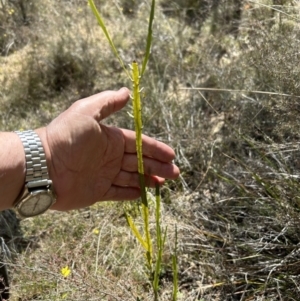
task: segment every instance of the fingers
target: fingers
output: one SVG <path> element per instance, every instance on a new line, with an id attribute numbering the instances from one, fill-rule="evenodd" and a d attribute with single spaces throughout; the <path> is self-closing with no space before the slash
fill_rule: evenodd
<path id="1" fill-rule="evenodd" d="M 141 194 L 139 188 L 125 187 L 115 186 L 111 186 L 109 190 L 107 192 L 103 197 L 102 200 L 116 200 L 114 201 L 134 200 L 139 198 Z"/>
<path id="2" fill-rule="evenodd" d="M 175 157 L 175 153 L 173 149 L 167 145 L 161 142 L 149 137 L 145 135 L 142 135 L 143 151 L 143 155 L 149 157 L 150 157 L 163 162 L 171 162 Z M 128 153 L 136 153 L 136 137 L 135 132 L 129 130 L 123 129 L 122 130 L 123 134 L 125 143 L 125 152 Z"/>
<path id="3" fill-rule="evenodd" d="M 79 113 L 94 117 L 97 122 L 99 122 L 113 113 L 118 111 L 125 106 L 129 99 L 129 93 L 130 93 L 128 89 L 124 87 L 117 91 L 105 91 L 77 101 L 71 108 Z"/>
<path id="4" fill-rule="evenodd" d="M 139 188 L 140 186 L 140 181 L 139 174 L 130 172 L 120 171 L 120 172 L 114 180 L 112 185 L 118 186 Z M 161 185 L 164 183 L 165 179 L 160 177 L 156 177 L 150 176 L 145 175 L 144 177 L 146 186 L 154 188 L 157 184 Z"/>
<path id="5" fill-rule="evenodd" d="M 155 175 L 163 178 L 172 179 L 176 179 L 179 175 L 180 172 L 178 167 L 170 162 L 175 158 L 175 153 L 173 149 L 167 145 L 161 142 L 147 136 L 143 135 L 142 137 L 143 149 L 143 156 L 144 168 L 145 174 L 150 175 Z M 136 136 L 135 132 L 125 129 L 121 129 L 124 138 L 125 148 L 125 152 L 122 163 L 121 169 L 125 171 L 132 172 L 137 172 L 137 168 L 136 143 Z"/>
<path id="6" fill-rule="evenodd" d="M 116 200 L 116 201 L 120 200 L 124 201 L 125 200 L 133 200 L 137 199 L 141 196 L 141 192 L 139 188 L 131 187 L 124 187 L 116 185 L 112 185 L 105 195 L 102 199 L 103 200 Z"/>
<path id="7" fill-rule="evenodd" d="M 171 163 L 167 163 L 161 162 L 151 158 L 144 157 L 143 160 L 144 166 L 144 170 L 146 175 L 153 175 L 164 178 L 171 179 L 176 179 L 179 175 L 179 168 L 175 165 Z M 136 155 L 132 154 L 125 154 L 123 158 L 121 168 L 123 171 L 132 172 L 137 172 L 138 168 L 138 164 Z"/>

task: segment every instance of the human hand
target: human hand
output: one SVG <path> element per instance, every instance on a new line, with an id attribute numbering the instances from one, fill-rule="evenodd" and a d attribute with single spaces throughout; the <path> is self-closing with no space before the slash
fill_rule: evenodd
<path id="1" fill-rule="evenodd" d="M 55 119 L 45 128 L 37 130 L 44 146 L 48 165 L 50 179 L 52 180 L 54 189 L 58 199 L 51 209 L 62 210 L 70 210 L 89 206 L 99 201 L 108 200 L 129 200 L 138 198 L 140 195 L 135 138 L 135 132 L 105 125 L 100 122 L 113 113 L 123 108 L 129 99 L 129 91 L 126 87 L 116 91 L 106 91 L 78 101 Z M 179 168 L 170 162 L 176 157 L 174 151 L 165 144 L 147 136 L 143 136 L 143 149 L 145 176 L 147 186 L 154 187 L 156 183 L 162 184 L 166 178 L 173 179 L 177 178 L 179 174 Z"/>

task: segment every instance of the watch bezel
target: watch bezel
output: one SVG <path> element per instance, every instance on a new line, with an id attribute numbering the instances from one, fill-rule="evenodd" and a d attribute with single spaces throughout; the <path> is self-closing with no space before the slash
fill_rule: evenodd
<path id="1" fill-rule="evenodd" d="M 49 186 L 47 187 L 39 187 L 36 189 L 28 189 L 27 185 L 25 185 L 25 191 L 23 192 L 19 202 L 16 203 L 15 207 L 17 211 L 19 216 L 22 218 L 27 218 L 36 216 L 42 214 L 48 210 L 55 202 L 56 200 L 56 196 L 53 190 Z M 44 204 L 44 208 L 35 212 L 34 211 L 30 214 L 28 214 L 24 213 L 24 206 L 28 206 L 33 199 L 37 196 L 43 194 L 49 196 L 49 203 L 45 206 Z"/>

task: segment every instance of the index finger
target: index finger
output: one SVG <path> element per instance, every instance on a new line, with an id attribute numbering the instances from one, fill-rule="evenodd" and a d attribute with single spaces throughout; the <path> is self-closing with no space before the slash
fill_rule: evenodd
<path id="1" fill-rule="evenodd" d="M 143 155 L 144 156 L 150 157 L 163 162 L 170 162 L 175 159 L 175 153 L 173 149 L 164 143 L 145 135 L 142 135 L 142 139 Z M 136 135 L 134 131 L 123 129 L 121 129 L 122 132 L 124 137 L 125 145 L 125 152 L 130 153 L 136 153 Z"/>

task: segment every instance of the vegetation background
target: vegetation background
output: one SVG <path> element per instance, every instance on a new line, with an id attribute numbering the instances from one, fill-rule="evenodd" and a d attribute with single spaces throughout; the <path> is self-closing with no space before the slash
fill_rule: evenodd
<path id="1" fill-rule="evenodd" d="M 162 206 L 163 224 L 168 230 L 161 282 L 161 300 L 171 300 L 172 288 L 171 256 L 174 247 L 175 225 L 178 231 L 179 289 L 178 300 L 224 301 L 229 300 L 300 300 L 300 215 L 299 182 L 300 157 L 299 153 L 300 71 L 300 5 L 298 0 L 157 0 L 153 44 L 144 87 L 144 132 L 171 145 L 177 152 L 176 164 L 180 166 L 182 173 L 178 181 L 168 182 L 162 190 L 163 202 Z M 101 91 L 130 85 L 84 0 L 0 0 L 0 130 L 6 131 L 44 126 L 76 100 Z M 145 273 L 143 253 L 126 224 L 121 203 L 106 202 L 82 210 L 65 213 L 51 212 L 35 218 L 25 220 L 1 234 L 12 251 L 13 257 L 7 264 L 11 281 L 11 300 L 154 300 Z M 143 57 L 150 4 L 145 0 L 96 0 L 96 5 L 100 8 L 113 39 L 124 61 L 130 63 Z M 108 124 L 132 128 L 132 120 L 125 111 L 131 112 L 129 104 L 127 109 L 109 119 Z M 63 267 L 68 267 L 71 273 L 61 273 Z"/>

